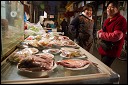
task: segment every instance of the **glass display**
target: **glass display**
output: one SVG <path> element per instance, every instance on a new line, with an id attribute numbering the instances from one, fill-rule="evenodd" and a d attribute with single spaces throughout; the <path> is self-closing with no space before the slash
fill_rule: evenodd
<path id="1" fill-rule="evenodd" d="M 18 1 L 1 1 L 1 40 L 2 46 L 1 44 L 2 48 L 1 59 L 4 59 L 5 55 L 7 55 L 7 53 L 15 47 L 16 47 L 17 44 L 23 40 L 24 40 L 24 15 L 23 5 Z"/>

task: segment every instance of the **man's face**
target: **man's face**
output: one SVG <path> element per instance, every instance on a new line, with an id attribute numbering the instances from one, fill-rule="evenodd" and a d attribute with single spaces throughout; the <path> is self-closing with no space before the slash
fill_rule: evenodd
<path id="1" fill-rule="evenodd" d="M 110 3 L 107 8 L 107 12 L 108 16 L 114 16 L 118 11 L 119 10 L 115 7 L 114 7 L 112 3 Z"/>

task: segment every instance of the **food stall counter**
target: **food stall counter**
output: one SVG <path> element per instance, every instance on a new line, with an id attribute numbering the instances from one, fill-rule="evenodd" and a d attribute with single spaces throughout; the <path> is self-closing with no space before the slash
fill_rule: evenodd
<path id="1" fill-rule="evenodd" d="M 54 83 L 65 84 L 74 84 L 78 83 L 85 84 L 118 84 L 120 76 L 110 68 L 104 64 L 94 56 L 88 52 L 78 45 L 77 44 L 78 48 L 75 49 L 77 49 L 79 48 L 80 52 L 84 53 L 84 57 L 80 57 L 75 59 L 78 60 L 79 60 L 79 58 L 82 60 L 87 60 L 92 62 L 92 63 L 81 68 L 70 68 L 62 66 L 58 64 L 57 63 L 57 62 L 68 59 L 70 59 L 65 56 L 61 54 L 63 53 L 52 54 L 54 55 L 54 64 L 53 69 L 47 72 L 25 72 L 20 71 L 17 64 L 13 64 L 9 62 L 8 58 L 11 58 L 9 57 L 14 56 L 14 53 L 20 49 L 15 50 L 11 55 L 1 63 L 1 83 L 4 84 L 41 84 L 45 83 L 50 84 Z M 46 49 L 42 49 L 37 53 L 41 53 L 47 51 Z M 57 48 L 57 49 L 62 50 L 62 46 L 61 48 Z M 71 48 L 69 47 L 69 49 L 73 49 Z M 63 49 L 65 47 L 64 45 Z M 52 49 L 51 47 L 50 49 Z"/>

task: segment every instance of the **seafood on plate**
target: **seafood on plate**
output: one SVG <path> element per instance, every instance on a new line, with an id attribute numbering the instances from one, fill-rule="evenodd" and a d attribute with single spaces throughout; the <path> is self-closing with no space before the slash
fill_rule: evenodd
<path id="1" fill-rule="evenodd" d="M 48 43 L 54 45 L 59 46 L 63 46 L 61 41 L 57 40 L 53 40 Z"/>
<path id="2" fill-rule="evenodd" d="M 25 71 L 34 72 L 47 71 L 52 70 L 55 64 L 54 60 L 52 59 L 54 58 L 43 56 L 45 55 L 32 55 L 30 56 L 25 58 L 21 60 L 18 64 L 18 66 L 17 66 L 20 71 Z"/>
<path id="3" fill-rule="evenodd" d="M 18 52 L 14 52 L 13 55 L 12 55 L 7 59 L 12 63 L 17 63 L 21 60 L 27 57 L 28 56 L 21 51 L 16 51 Z"/>
<path id="4" fill-rule="evenodd" d="M 41 40 L 37 43 L 41 46 L 51 47 L 53 45 L 49 43 L 51 41 L 47 39 L 43 39 Z"/>
<path id="5" fill-rule="evenodd" d="M 44 49 L 43 52 L 46 53 L 56 54 L 60 52 L 60 50 L 56 48 L 53 48 L 49 49 Z"/>
<path id="6" fill-rule="evenodd" d="M 32 40 L 34 41 L 28 41 L 28 45 L 35 47 L 39 47 L 38 41 L 36 40 Z"/>
<path id="7" fill-rule="evenodd" d="M 31 54 L 35 54 L 35 53 L 39 52 L 39 50 L 35 48 L 26 48 L 20 51 L 23 51 L 21 52 L 27 55 Z"/>
<path id="8" fill-rule="evenodd" d="M 91 62 L 87 60 L 77 59 L 64 59 L 66 60 L 57 61 L 57 65 L 60 65 L 67 68 L 80 68 L 85 67 L 85 66 L 90 64 Z"/>
<path id="9" fill-rule="evenodd" d="M 82 56 L 83 58 L 83 54 L 85 56 L 79 49 L 72 48 L 64 47 L 62 49 L 61 47 L 61 52 L 60 56 L 67 58 L 71 58 L 80 57 Z"/>
<path id="10" fill-rule="evenodd" d="M 17 63 L 23 59 L 29 56 L 30 55 L 37 53 L 39 50 L 35 48 L 24 48 L 24 49 L 13 53 L 13 55 L 9 57 L 9 61 L 15 63 Z"/>
<path id="11" fill-rule="evenodd" d="M 53 59 L 54 57 L 54 55 L 50 53 L 39 53 L 34 55 L 38 56 L 36 57 L 41 57 L 46 58 L 44 57 L 48 58 L 46 57 Z"/>
<path id="12" fill-rule="evenodd" d="M 24 40 L 34 40 L 36 38 L 33 36 L 29 36 Z"/>
<path id="13" fill-rule="evenodd" d="M 62 42 L 64 46 L 78 46 L 71 40 L 67 40 Z"/>

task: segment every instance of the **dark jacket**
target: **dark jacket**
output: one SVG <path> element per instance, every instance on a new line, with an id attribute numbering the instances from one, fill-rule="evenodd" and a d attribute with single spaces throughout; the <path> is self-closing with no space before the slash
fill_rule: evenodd
<path id="1" fill-rule="evenodd" d="M 75 39 L 77 39 L 79 45 L 88 51 L 89 51 L 92 45 L 93 41 L 93 30 L 94 22 L 93 18 L 92 20 L 85 16 L 85 15 L 82 14 L 80 15 L 74 19 L 72 21 L 70 25 L 72 25 L 72 29 L 73 27 L 76 31 L 77 32 L 73 34 L 77 34 L 75 36 Z M 70 27 L 69 29 L 71 29 Z"/>
<path id="2" fill-rule="evenodd" d="M 68 25 L 66 21 L 64 20 L 63 20 L 60 25 L 62 26 L 62 31 L 65 32 L 67 28 Z"/>
<path id="3" fill-rule="evenodd" d="M 103 32 L 101 29 L 101 39 L 108 41 L 109 41 L 113 42 L 114 46 L 112 49 L 107 51 L 103 50 L 102 46 L 101 48 L 100 46 L 98 50 L 101 55 L 105 55 L 113 57 L 120 57 L 121 51 L 123 47 L 125 35 L 127 30 L 127 26 L 126 19 L 121 15 L 119 14 L 121 13 L 117 13 L 115 16 L 115 18 L 114 16 L 110 22 L 110 18 L 107 19 L 104 23 L 103 27 L 106 27 L 106 32 Z M 120 39 L 120 38 L 122 35 L 123 37 Z"/>
<path id="4" fill-rule="evenodd" d="M 69 24 L 75 27 L 73 28 L 76 30 L 76 34 L 75 38 L 77 38 L 79 33 L 84 33 L 85 35 L 85 32 L 89 33 L 91 36 L 93 32 L 94 21 L 87 18 L 87 17 L 82 14 L 73 19 L 71 23 Z"/>

